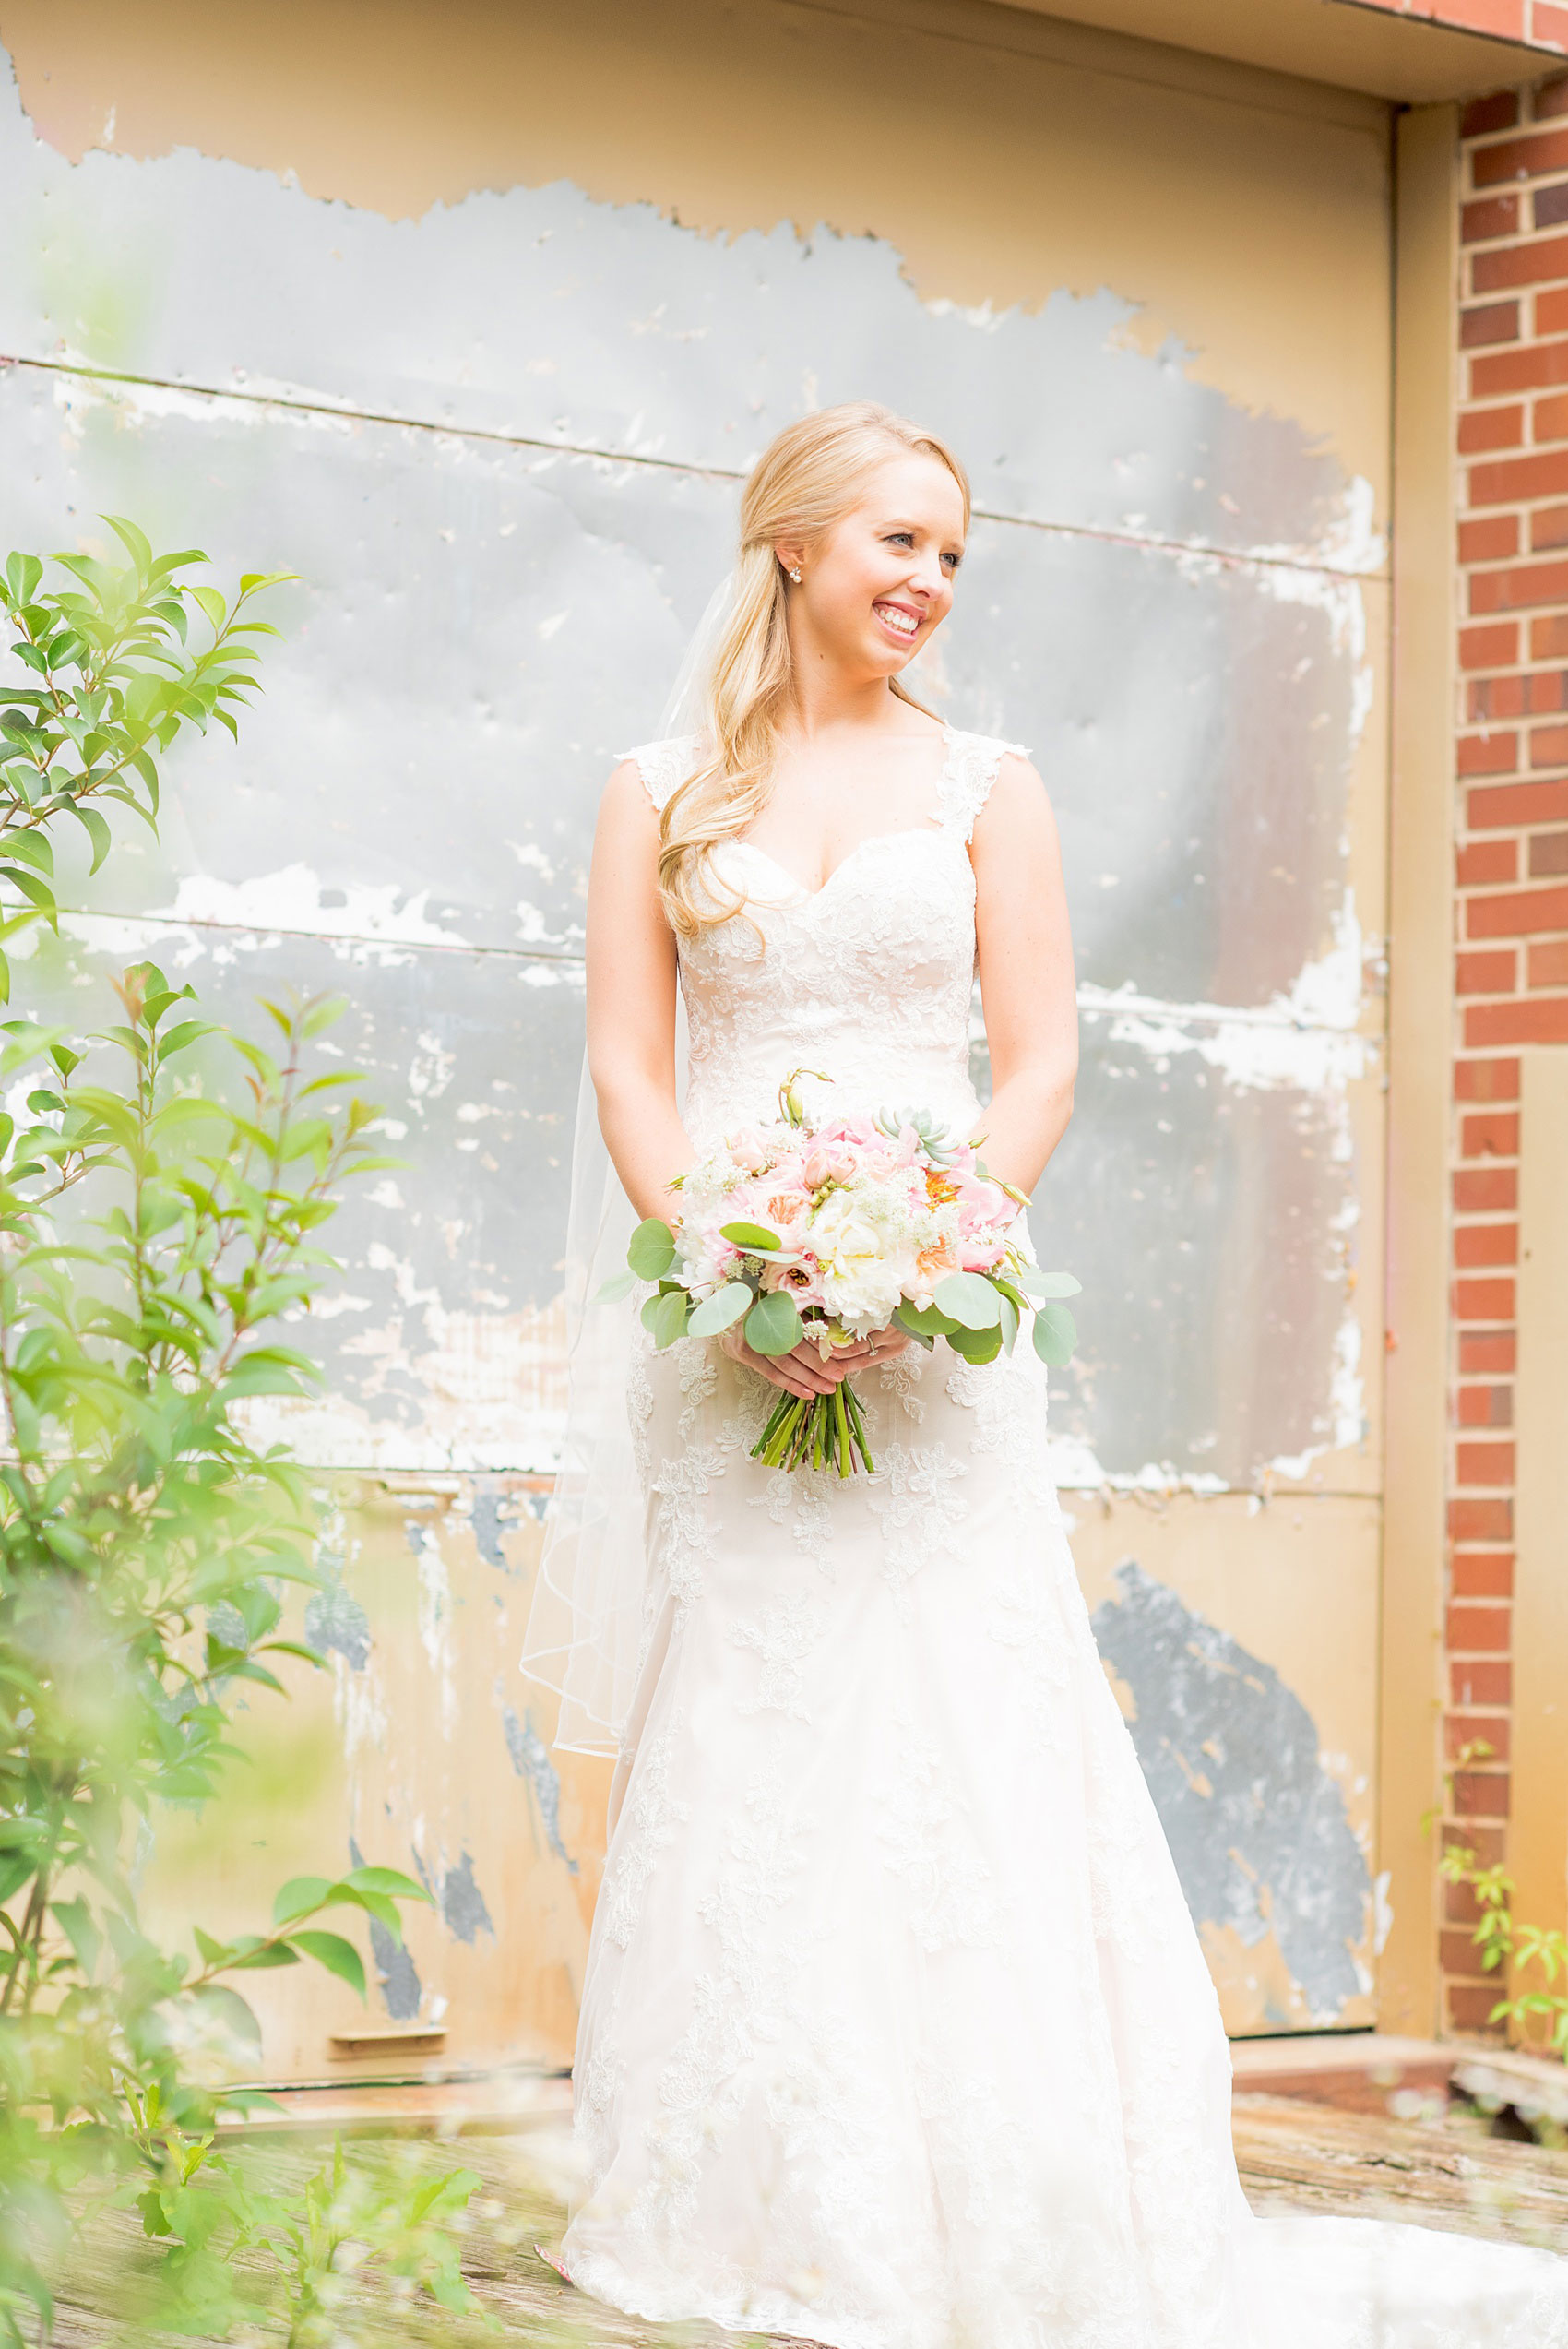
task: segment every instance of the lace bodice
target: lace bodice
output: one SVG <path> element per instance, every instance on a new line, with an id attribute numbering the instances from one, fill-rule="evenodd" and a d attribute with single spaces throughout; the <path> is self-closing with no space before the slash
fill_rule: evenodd
<path id="1" fill-rule="evenodd" d="M 699 1147 L 748 1122 L 776 1115 L 778 1086 L 798 1066 L 826 1072 L 831 1091 L 813 1090 L 812 1105 L 874 1108 L 885 1103 L 927 1108 L 957 1127 L 969 1126 L 979 1107 L 968 1070 L 968 1026 L 976 959 L 975 886 L 968 842 L 1004 757 L 1020 746 L 948 728 L 933 817 L 862 840 L 816 891 L 809 890 L 750 841 L 725 841 L 714 855 L 719 877 L 745 893 L 747 910 L 680 943 L 680 971 L 689 1031 L 689 1077 L 683 1114 L 687 1130 Z M 630 751 L 656 806 L 659 809 L 693 768 L 697 739 L 686 735 Z"/>

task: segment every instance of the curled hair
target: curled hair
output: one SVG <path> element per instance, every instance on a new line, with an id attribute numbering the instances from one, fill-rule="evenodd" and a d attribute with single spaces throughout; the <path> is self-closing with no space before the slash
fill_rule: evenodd
<path id="1" fill-rule="evenodd" d="M 785 577 L 774 549 L 783 540 L 813 547 L 855 506 L 872 471 L 891 455 L 908 451 L 928 455 L 946 467 L 962 493 L 966 530 L 971 507 L 968 481 L 960 462 L 940 438 L 872 401 L 832 406 L 785 427 L 757 462 L 743 487 L 734 600 L 706 684 L 706 717 L 701 762 L 666 802 L 661 817 L 659 884 L 668 919 L 678 935 L 689 936 L 742 911 L 744 900 L 718 882 L 710 864 L 715 848 L 749 829 L 769 797 L 778 742 L 793 687 Z M 895 676 L 891 690 L 916 707 L 924 707 Z"/>

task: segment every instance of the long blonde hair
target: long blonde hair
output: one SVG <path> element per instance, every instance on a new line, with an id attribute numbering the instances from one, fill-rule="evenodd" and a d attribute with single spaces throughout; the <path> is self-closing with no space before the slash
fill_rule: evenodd
<path id="1" fill-rule="evenodd" d="M 867 476 L 891 454 L 907 451 L 929 455 L 946 467 L 962 493 L 966 531 L 970 512 L 970 486 L 960 461 L 939 437 L 874 402 L 854 400 L 819 411 L 784 428 L 759 459 L 743 487 L 733 602 L 707 683 L 703 760 L 667 800 L 661 816 L 659 885 L 668 918 L 677 934 L 689 937 L 741 911 L 745 900 L 717 884 L 709 864 L 716 846 L 749 829 L 770 794 L 777 745 L 793 685 L 784 573 L 774 550 L 779 541 L 796 540 L 809 550 L 855 505 Z M 891 690 L 915 707 L 924 707 L 895 676 Z"/>

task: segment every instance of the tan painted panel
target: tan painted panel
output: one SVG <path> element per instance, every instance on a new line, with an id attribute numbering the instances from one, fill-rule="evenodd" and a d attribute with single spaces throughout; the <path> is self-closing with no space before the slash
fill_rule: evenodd
<path id="1" fill-rule="evenodd" d="M 1193 372 L 1250 406 L 1298 419 L 1373 486 L 1379 513 L 1387 489 L 1387 114 L 1372 102 L 1053 25 L 1014 10 L 868 0 L 851 15 L 772 1 L 683 0 L 679 7 L 635 0 L 468 0 L 434 11 L 419 0 L 386 0 L 368 38 L 364 12 L 341 1 L 275 0 L 263 15 L 211 9 L 199 0 L 81 0 L 67 20 L 42 0 L 6 0 L 0 24 L 27 107 L 42 135 L 74 156 L 95 145 L 145 156 L 186 145 L 287 174 L 307 191 L 406 218 L 481 189 L 569 179 L 596 197 L 671 210 L 684 224 L 727 235 L 783 221 L 889 238 L 924 297 L 1000 309 L 1108 286 L 1143 306 L 1140 338 L 1152 349 L 1172 335 Z"/>
<path id="2" fill-rule="evenodd" d="M 1513 1783 L 1509 1861 L 1517 1884 L 1516 1912 L 1526 1923 L 1561 1931 L 1568 1922 L 1568 1049 L 1538 1047 L 1522 1055 L 1519 1272 L 1517 1297 L 1516 1442 L 1516 1563 L 1514 1621 Z"/>
<path id="3" fill-rule="evenodd" d="M 347 1986 L 312 1966 L 250 1975 L 244 1987 L 264 2025 L 263 2049 L 238 2068 L 279 2081 L 498 2063 L 569 2064 L 592 1903 L 599 1886 L 611 1765 L 590 1757 L 547 1752 L 553 1720 L 516 1670 L 540 1537 L 538 1479 L 340 1479 L 325 1561 L 337 1571 L 333 1589 L 289 1624 L 327 1654 L 327 1671 L 291 1670 L 289 1702 L 260 1693 L 236 1731 L 252 1766 L 235 1769 L 222 1804 L 220 1841 L 201 1817 L 172 1811 L 160 1817 L 148 1892 L 153 1912 L 178 1936 L 195 1920 L 219 1935 L 263 1927 L 277 1887 L 296 1873 L 344 1874 L 355 1858 L 424 1878 L 436 1905 L 407 1907 L 407 1955 L 373 1949 L 363 1919 L 339 1909 L 329 1921 L 359 1944 L 372 1987 L 368 2009 Z M 412 2066 L 398 2058 L 395 2044 L 361 2064 L 334 2053 L 330 2037 L 390 2022 L 439 2025 L 445 2045 Z"/>
<path id="4" fill-rule="evenodd" d="M 1455 471 L 1454 465 L 1458 148 L 1455 109 L 1443 106 L 1408 113 L 1398 129 L 1393 724 L 1391 796 L 1387 1347 L 1380 1844 L 1385 1864 L 1407 1883 L 1380 1965 L 1380 2021 L 1384 2029 L 1424 2035 L 1438 2028 L 1437 1905 L 1433 1847 L 1420 1822 L 1436 1800 L 1448 1431 L 1449 1192 L 1453 960 L 1450 904 L 1454 851 Z"/>

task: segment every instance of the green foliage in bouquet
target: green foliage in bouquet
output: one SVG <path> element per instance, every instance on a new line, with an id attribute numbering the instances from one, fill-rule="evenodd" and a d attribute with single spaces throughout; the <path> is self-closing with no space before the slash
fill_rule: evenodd
<path id="1" fill-rule="evenodd" d="M 719 1225 L 720 1235 L 742 1253 L 731 1279 L 703 1300 L 695 1300 L 674 1271 L 677 1240 L 669 1222 L 653 1216 L 639 1222 L 627 1247 L 627 1271 L 603 1284 L 601 1298 L 624 1294 L 637 1282 L 657 1283 L 640 1316 L 659 1352 L 684 1336 L 708 1339 L 742 1322 L 746 1341 L 760 1356 L 782 1357 L 824 1330 L 821 1321 L 807 1323 L 787 1289 L 764 1287 L 769 1267 L 784 1250 L 781 1235 L 754 1222 L 734 1222 Z M 1031 1342 L 1044 1363 L 1059 1365 L 1070 1361 L 1077 1341 L 1075 1319 L 1062 1299 L 1079 1293 L 1081 1284 L 1068 1272 L 1042 1272 L 1010 1249 L 1004 1268 L 948 1273 L 934 1287 L 931 1306 L 898 1305 L 894 1321 L 928 1351 L 941 1336 L 965 1361 L 980 1365 L 1011 1353 L 1025 1316 L 1032 1314 Z M 751 1455 L 770 1466 L 829 1468 L 847 1478 L 860 1466 L 873 1471 L 862 1409 L 850 1379 L 844 1379 L 831 1394 L 808 1400 L 782 1394 Z M 911 1130 L 929 1166 L 939 1173 L 966 1152 L 929 1112 L 909 1107 L 880 1110 L 874 1123 L 892 1139 Z M 782 1120 L 798 1128 L 806 1121 L 799 1079 L 825 1072 L 796 1069 L 778 1089 Z M 1023 1205 L 1024 1195 L 988 1173 L 978 1158 L 973 1170 Z"/>
<path id="2" fill-rule="evenodd" d="M 380 1164 L 354 1073 L 310 1073 L 310 1049 L 343 1007 L 330 998 L 268 1004 L 268 1048 L 200 1019 L 191 991 L 143 962 L 118 982 L 118 1019 L 89 1036 L 18 1015 L 0 1024 L 0 2341 L 48 2333 L 52 2275 L 94 2207 L 132 2201 L 164 2257 L 163 2321 L 221 2336 L 236 2309 L 236 2251 L 286 2241 L 286 2219 L 256 2209 L 218 2123 L 259 2100 L 220 2085 L 260 2038 L 238 1983 L 249 1973 L 311 1961 L 365 1992 L 361 1951 L 327 1920 L 373 1919 L 398 1937 L 400 1902 L 429 1898 L 409 1877 L 376 1866 L 284 1884 L 263 1929 L 166 1948 L 143 1923 L 137 1886 L 161 1804 L 210 1802 L 235 1756 L 232 1713 L 246 1690 L 281 1691 L 277 1659 L 322 1660 L 279 1631 L 287 1587 L 315 1583 L 315 1512 L 307 1475 L 283 1450 L 253 1442 L 242 1407 L 255 1398 L 308 1393 L 315 1365 L 279 1333 L 335 1267 L 320 1240 L 344 1182 Z M 53 841 L 63 825 L 86 834 L 95 871 L 115 844 L 103 805 L 117 802 L 157 829 L 160 757 L 186 726 L 232 725 L 267 623 L 241 615 L 275 579 L 247 576 L 233 601 L 180 576 L 206 559 L 194 552 L 158 557 L 133 524 L 114 521 L 129 567 L 64 554 L 54 587 L 37 556 L 11 554 L 0 590 L 20 682 L 0 682 L 0 936 L 15 953 L 20 933 L 56 919 Z"/>

